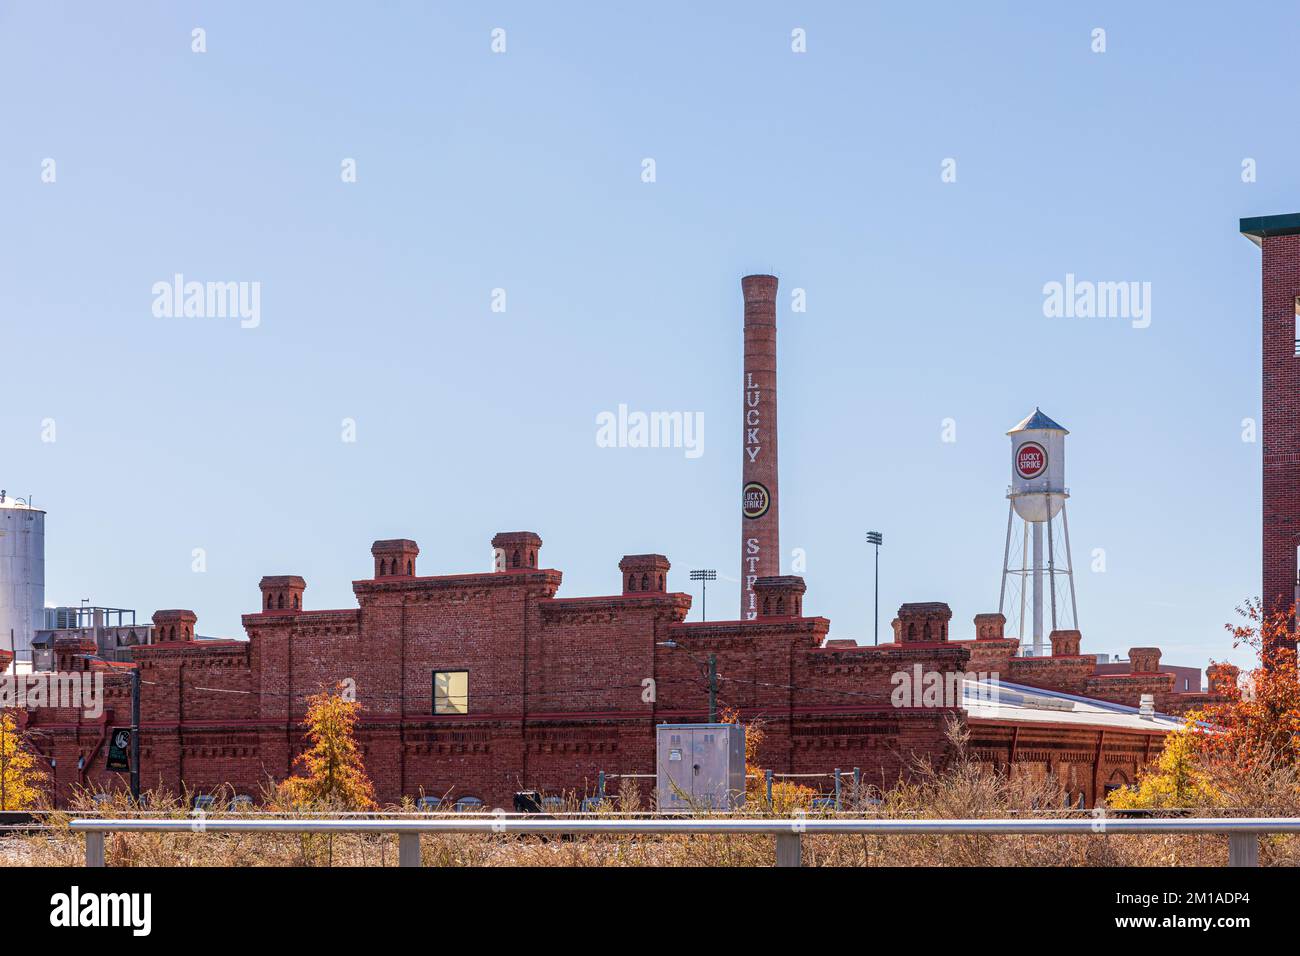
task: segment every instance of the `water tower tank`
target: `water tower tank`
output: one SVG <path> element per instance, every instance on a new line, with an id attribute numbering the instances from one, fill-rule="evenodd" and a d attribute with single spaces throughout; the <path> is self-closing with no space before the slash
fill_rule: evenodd
<path id="1" fill-rule="evenodd" d="M 1033 413 L 1008 432 L 1012 449 L 1012 469 L 1011 500 L 1016 513 L 1026 522 L 1036 523 L 1048 521 L 1059 513 L 1068 494 L 1064 482 L 1064 440 L 1069 431 L 1036 409 Z"/>
<path id="2" fill-rule="evenodd" d="M 18 661 L 31 660 L 31 644 L 36 630 L 44 626 L 44 526 L 45 512 L 31 507 L 24 499 L 11 497 L 0 491 L 0 648 L 13 650 Z"/>

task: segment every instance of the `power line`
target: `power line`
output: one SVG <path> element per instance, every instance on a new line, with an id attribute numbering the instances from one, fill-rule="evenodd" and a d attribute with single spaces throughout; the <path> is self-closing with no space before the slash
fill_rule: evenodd
<path id="1" fill-rule="evenodd" d="M 593 685 L 550 691 L 542 690 L 468 694 L 469 699 L 480 701 L 486 700 L 517 699 L 523 701 L 569 700 L 621 690 L 645 690 L 645 680 L 632 683 Z M 765 681 L 728 675 L 718 670 L 714 678 L 719 686 L 726 683 L 769 688 L 801 693 L 816 694 L 882 703 L 890 695 L 879 692 L 858 691 L 845 688 Z M 683 651 L 702 671 L 700 677 L 666 678 L 645 678 L 654 681 L 654 686 L 691 686 L 706 690 L 709 686 L 709 662 L 695 654 L 684 644 L 672 642 L 672 647 Z M 315 691 L 307 690 L 284 692 L 193 686 L 187 689 L 192 691 L 297 700 L 304 700 L 327 690 L 326 685 Z M 390 693 L 367 694 L 358 693 L 360 701 L 424 703 L 438 699 L 431 693 L 394 694 Z M 156 681 L 142 680 L 142 684 L 159 687 L 173 686 Z"/>

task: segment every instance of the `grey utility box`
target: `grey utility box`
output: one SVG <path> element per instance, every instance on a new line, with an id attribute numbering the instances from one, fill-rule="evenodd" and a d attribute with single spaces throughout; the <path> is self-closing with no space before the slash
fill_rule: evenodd
<path id="1" fill-rule="evenodd" d="M 657 805 L 660 812 L 731 809 L 743 806 L 745 791 L 745 728 L 735 724 L 703 723 L 699 724 L 664 724 L 657 727 Z"/>

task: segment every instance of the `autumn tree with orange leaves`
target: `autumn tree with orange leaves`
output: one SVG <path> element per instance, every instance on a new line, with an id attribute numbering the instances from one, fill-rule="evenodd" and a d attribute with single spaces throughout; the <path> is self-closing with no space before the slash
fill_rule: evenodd
<path id="1" fill-rule="evenodd" d="M 1257 599 L 1237 609 L 1244 623 L 1224 625 L 1232 634 L 1234 648 L 1250 647 L 1257 657 L 1258 665 L 1244 674 L 1234 665 L 1212 662 L 1208 670 L 1213 700 L 1198 710 L 1187 712 L 1185 728 L 1167 735 L 1160 758 L 1140 772 L 1137 785 L 1114 792 L 1106 801 L 1111 808 L 1136 809 L 1228 806 L 1278 786 L 1272 793 L 1293 792 L 1300 767 L 1300 683 L 1291 627 L 1292 610 L 1267 614 Z"/>
<path id="2" fill-rule="evenodd" d="M 1300 760 L 1300 680 L 1291 622 L 1294 608 L 1267 614 L 1258 599 L 1238 609 L 1245 620 L 1241 625 L 1225 625 L 1233 636 L 1234 647 L 1250 647 L 1258 657 L 1258 665 L 1237 680 L 1235 667 L 1211 664 L 1211 689 L 1220 699 L 1189 715 L 1190 729 L 1201 753 L 1215 762 L 1230 761 L 1248 772 L 1264 766 L 1295 766 Z"/>
<path id="3" fill-rule="evenodd" d="M 283 781 L 277 791 L 278 801 L 296 809 L 370 810 L 376 807 L 373 786 L 366 772 L 355 734 L 355 726 L 361 707 L 346 691 L 345 685 L 339 684 L 332 690 L 325 690 L 308 698 L 308 709 L 304 723 L 311 746 L 294 761 L 294 767 L 302 772 Z"/>
<path id="4" fill-rule="evenodd" d="M 0 711 L 0 810 L 7 811 L 31 809 L 41 803 L 48 778 L 41 768 L 40 763 L 11 713 Z"/>

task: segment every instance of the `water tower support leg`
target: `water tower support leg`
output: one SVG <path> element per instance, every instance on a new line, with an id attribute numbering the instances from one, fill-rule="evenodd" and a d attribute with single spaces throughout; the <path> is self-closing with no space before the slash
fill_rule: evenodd
<path id="1" fill-rule="evenodd" d="M 1020 610 L 1018 632 L 1019 641 L 1023 646 L 1025 635 L 1026 589 L 1027 583 L 1026 579 L 1030 541 L 1030 529 L 1028 523 L 1024 523 L 1024 536 L 1021 555 Z"/>
<path id="2" fill-rule="evenodd" d="M 1077 603 L 1073 575 L 1072 553 L 1069 535 L 1067 511 L 1064 501 L 1061 511 L 1066 552 L 1067 572 L 1070 592 L 1072 619 L 1072 628 L 1079 629 L 1077 613 Z"/>
<path id="3" fill-rule="evenodd" d="M 1052 629 L 1056 630 L 1058 626 L 1057 615 L 1055 583 L 1054 543 L 1052 529 L 1052 521 L 1050 508 L 1051 496 L 1049 495 L 1049 501 L 1047 526 L 1048 568 L 1047 580 L 1049 584 L 1051 617 Z"/>
<path id="4" fill-rule="evenodd" d="M 1032 602 L 1033 626 L 1033 646 L 1035 658 L 1043 655 L 1043 599 L 1042 522 L 1032 522 L 1032 532 L 1033 536 L 1032 555 L 1033 598 Z"/>
<path id="5" fill-rule="evenodd" d="M 1004 614 L 1004 603 L 1007 577 L 1009 573 L 1009 553 L 1012 531 L 1012 525 L 1014 510 L 1013 504 L 1009 501 L 1006 539 L 1004 549 L 1003 571 L 1000 588 L 998 612 Z"/>

